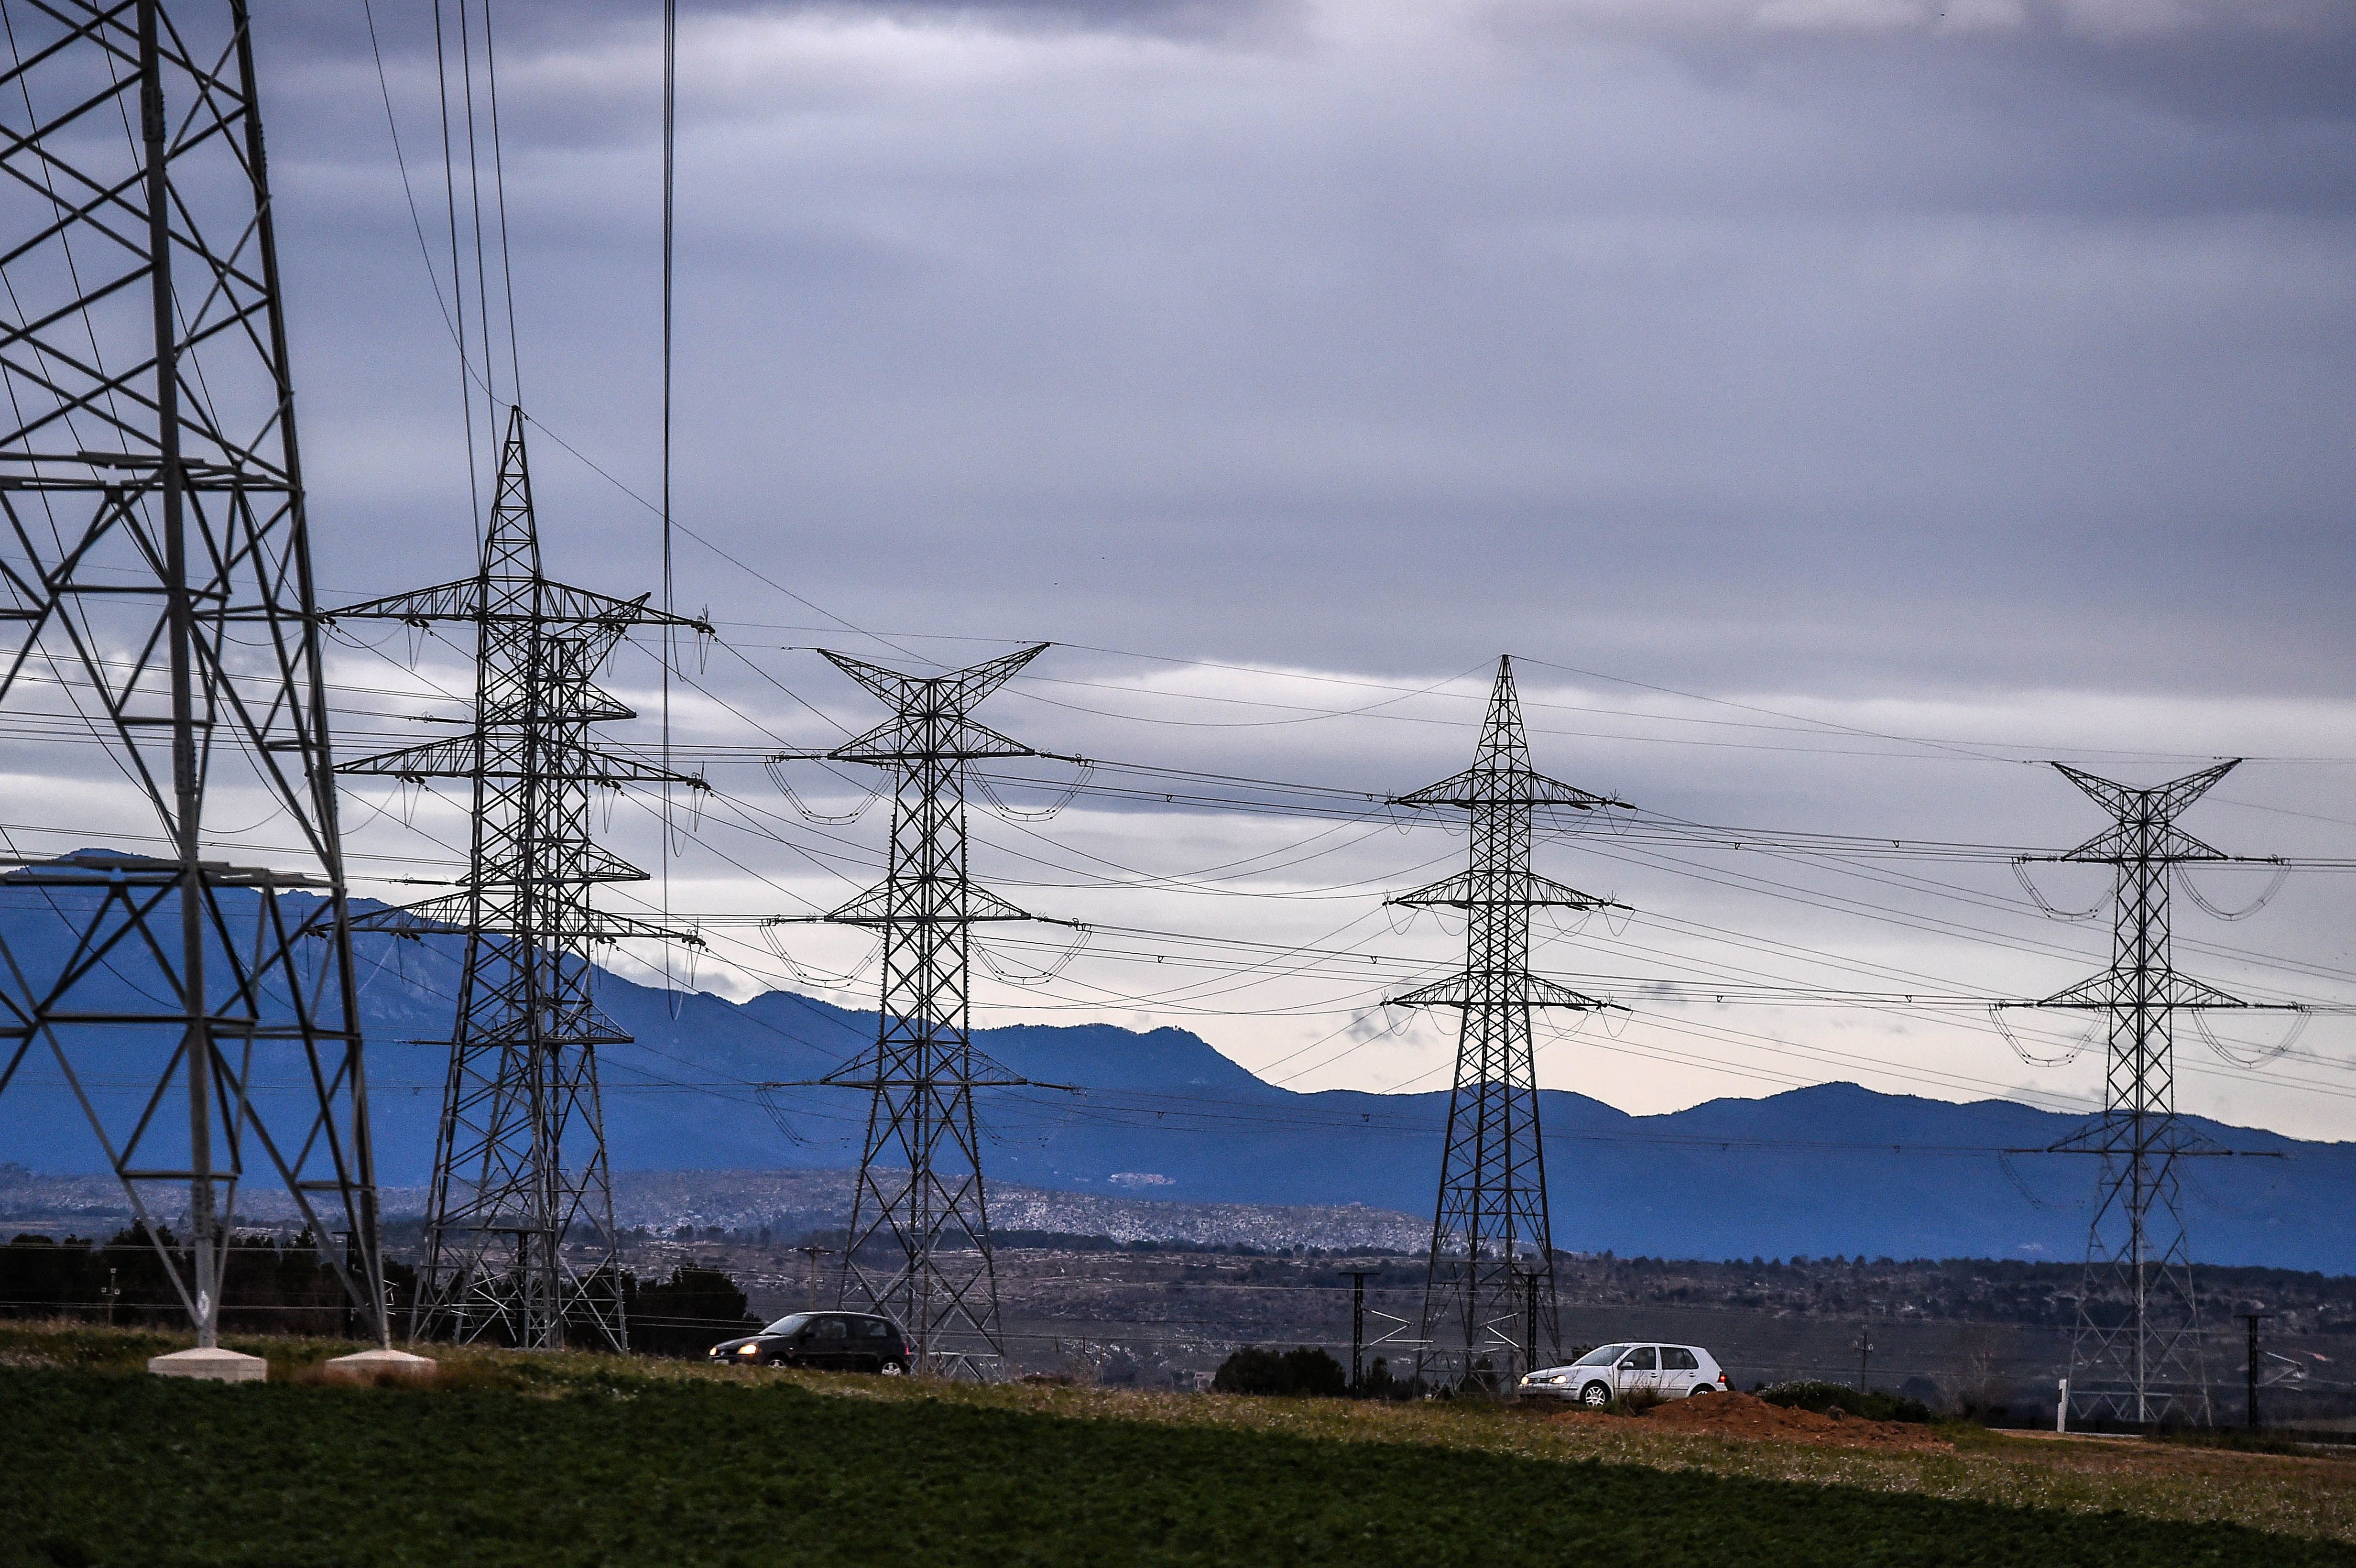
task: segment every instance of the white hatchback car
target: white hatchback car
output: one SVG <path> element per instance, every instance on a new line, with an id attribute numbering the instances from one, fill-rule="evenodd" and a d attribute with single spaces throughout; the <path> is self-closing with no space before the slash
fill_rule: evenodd
<path id="1" fill-rule="evenodd" d="M 1578 1401 L 1587 1408 L 1601 1409 L 1618 1398 L 1645 1390 L 1665 1399 L 1723 1392 L 1730 1386 L 1725 1372 L 1708 1351 L 1697 1347 L 1624 1342 L 1601 1346 L 1569 1365 L 1540 1369 L 1525 1376 L 1520 1382 L 1521 1392 Z"/>

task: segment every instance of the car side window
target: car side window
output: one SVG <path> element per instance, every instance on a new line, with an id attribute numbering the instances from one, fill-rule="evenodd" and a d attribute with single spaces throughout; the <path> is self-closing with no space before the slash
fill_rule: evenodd
<path id="1" fill-rule="evenodd" d="M 1697 1371 L 1700 1365 L 1691 1350 L 1678 1347 L 1663 1347 L 1661 1351 L 1663 1370 L 1676 1371 Z"/>
<path id="2" fill-rule="evenodd" d="M 857 1327 L 860 1336 L 864 1339 L 878 1339 L 888 1338 L 891 1332 L 889 1324 L 880 1319 L 864 1319 L 858 1322 Z"/>
<path id="3" fill-rule="evenodd" d="M 849 1338 L 849 1326 L 846 1320 L 839 1317 L 828 1317 L 820 1320 L 818 1328 L 818 1337 L 821 1344 L 840 1344 Z"/>
<path id="4" fill-rule="evenodd" d="M 1622 1370 L 1646 1371 L 1658 1370 L 1655 1347 L 1646 1346 L 1637 1348 L 1621 1362 Z"/>

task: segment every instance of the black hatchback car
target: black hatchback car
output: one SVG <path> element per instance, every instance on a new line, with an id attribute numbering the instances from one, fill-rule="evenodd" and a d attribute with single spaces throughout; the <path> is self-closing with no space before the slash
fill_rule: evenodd
<path id="1" fill-rule="evenodd" d="M 898 1376 L 910 1372 L 916 1365 L 913 1347 L 896 1323 L 878 1316 L 844 1312 L 801 1312 L 784 1317 L 752 1336 L 726 1340 L 712 1347 L 707 1356 L 712 1361 L 747 1366 L 776 1365 Z"/>

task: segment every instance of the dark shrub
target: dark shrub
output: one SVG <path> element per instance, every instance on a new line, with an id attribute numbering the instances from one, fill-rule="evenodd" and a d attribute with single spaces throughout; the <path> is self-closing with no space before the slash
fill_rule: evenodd
<path id="1" fill-rule="evenodd" d="M 1843 1384 L 1820 1381 L 1794 1381 L 1764 1386 L 1756 1391 L 1759 1398 L 1769 1403 L 1822 1413 L 1837 1408 L 1849 1414 L 1871 1420 L 1927 1424 L 1933 1413 L 1922 1401 L 1878 1390 L 1860 1392 Z"/>
<path id="2" fill-rule="evenodd" d="M 1284 1353 L 1248 1346 L 1232 1354 L 1219 1368 L 1212 1383 L 1215 1392 L 1341 1397 L 1347 1393 L 1347 1373 L 1341 1364 L 1324 1350 L 1303 1347 Z"/>
<path id="3" fill-rule="evenodd" d="M 699 1356 L 721 1340 L 754 1331 L 761 1325 L 748 1314 L 748 1298 L 729 1275 L 718 1269 L 683 1265 L 675 1267 L 669 1281 L 640 1285 L 627 1275 L 626 1307 L 629 1345 L 633 1351 L 680 1357 Z"/>

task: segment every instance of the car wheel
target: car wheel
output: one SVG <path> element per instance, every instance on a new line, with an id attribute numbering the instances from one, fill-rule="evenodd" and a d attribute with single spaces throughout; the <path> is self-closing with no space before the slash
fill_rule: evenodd
<path id="1" fill-rule="evenodd" d="M 1714 1385 L 1697 1382 L 1687 1391 L 1687 1397 L 1692 1397 L 1713 1393 L 1717 1391 Z"/>
<path id="2" fill-rule="evenodd" d="M 879 1370 L 881 1374 L 887 1377 L 896 1377 L 905 1375 L 907 1370 L 905 1364 L 897 1360 L 891 1360 L 884 1362 Z"/>
<path id="3" fill-rule="evenodd" d="M 1608 1385 L 1601 1381 L 1589 1383 L 1581 1392 L 1580 1402 L 1586 1408 L 1599 1410 L 1608 1407 L 1612 1401 L 1612 1392 Z"/>

